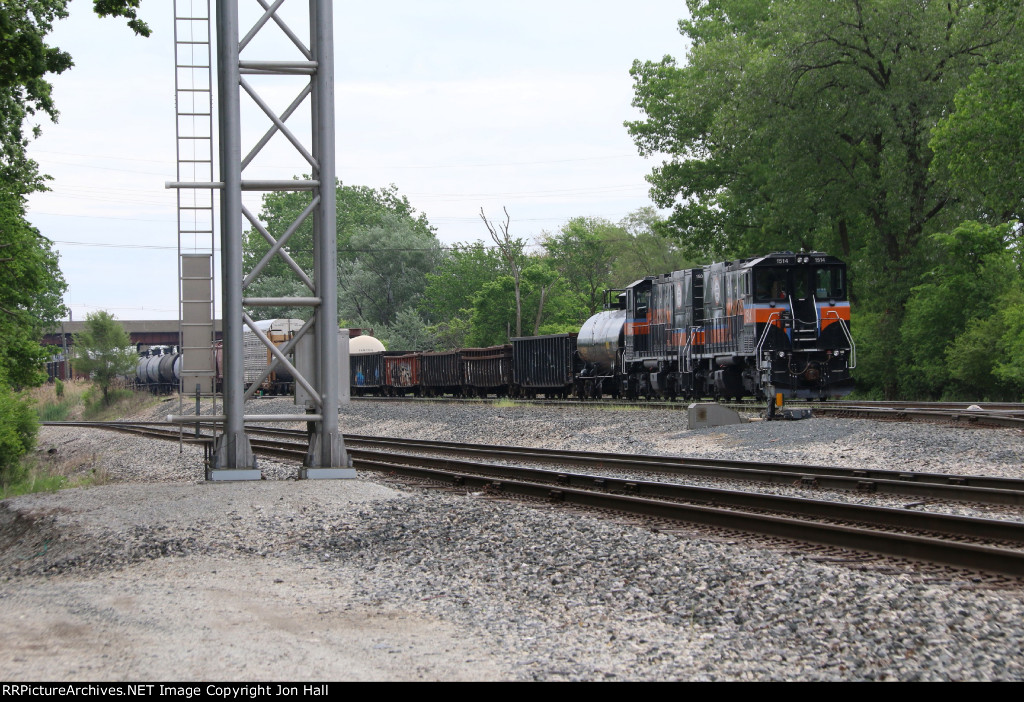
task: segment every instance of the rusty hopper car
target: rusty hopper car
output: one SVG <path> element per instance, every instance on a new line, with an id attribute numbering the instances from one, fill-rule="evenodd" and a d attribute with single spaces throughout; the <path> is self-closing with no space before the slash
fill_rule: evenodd
<path id="1" fill-rule="evenodd" d="M 392 396 L 403 396 L 411 393 L 415 395 L 421 394 L 421 360 L 422 354 L 417 353 L 387 352 L 384 358 L 385 368 L 385 394 Z"/>

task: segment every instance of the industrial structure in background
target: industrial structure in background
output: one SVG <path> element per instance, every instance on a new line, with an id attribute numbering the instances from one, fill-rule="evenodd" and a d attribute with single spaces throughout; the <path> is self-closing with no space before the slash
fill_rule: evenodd
<path id="1" fill-rule="evenodd" d="M 212 194 L 209 229 L 202 218 L 206 205 L 205 191 L 220 190 L 223 345 L 223 416 L 223 432 L 217 440 L 214 462 L 207 475 L 210 480 L 256 480 L 260 477 L 245 429 L 244 403 L 263 382 L 252 383 L 246 392 L 243 337 L 248 330 L 273 356 L 264 373 L 287 372 L 308 401 L 306 420 L 314 426 L 301 478 L 355 478 L 338 426 L 339 392 L 345 341 L 337 326 L 337 294 L 333 16 L 332 0 L 308 0 L 308 42 L 301 39 L 280 13 L 282 2 L 257 1 L 264 11 L 242 32 L 238 0 L 219 0 L 216 5 L 218 131 L 220 180 L 213 181 L 211 156 L 208 180 L 199 179 L 206 171 L 205 150 L 213 141 L 196 126 L 213 122 L 202 105 L 207 98 L 212 108 L 212 80 L 203 83 L 202 74 L 210 75 L 211 0 L 175 0 L 176 69 L 180 83 L 191 83 L 176 95 L 189 95 L 188 108 L 178 104 L 179 178 L 192 167 L 193 178 L 170 183 L 167 187 L 195 191 L 195 197 L 179 198 L 179 221 L 198 225 L 179 227 L 179 246 L 185 238 L 193 250 L 205 245 L 208 233 L 212 255 Z M 184 343 L 187 334 L 197 339 L 203 305 L 213 308 L 212 277 L 206 278 L 200 251 L 180 250 L 182 352 L 202 356 L 201 348 Z M 242 192 L 310 191 L 312 201 L 280 238 L 275 238 L 243 203 Z M 277 134 L 284 137 L 309 167 L 309 179 L 245 179 L 245 170 Z M 274 306 L 309 307 L 311 316 L 279 349 L 244 309 Z M 266 298 L 246 296 L 245 292 L 274 257 L 280 257 L 309 292 L 303 296 Z M 279 114 L 259 95 L 257 77 L 298 78 L 301 85 L 289 107 Z M 243 156 L 242 133 L 242 92 L 270 120 L 270 128 Z M 308 219 L 315 235 L 311 270 L 305 270 L 287 253 L 288 238 Z M 254 39 L 275 27 L 291 42 L 293 55 L 286 58 L 251 57 Z M 247 275 L 243 271 L 243 218 L 271 245 L 266 255 Z M 308 98 L 311 122 L 309 144 L 305 144 L 285 123 Z M 182 376 L 203 386 L 206 371 L 197 360 L 184 359 Z M 259 415 L 259 421 L 296 421 L 296 415 Z M 288 358 L 300 349 L 303 368 L 297 368 Z M 201 296 L 209 284 L 209 303 Z M 181 148 L 187 141 L 194 149 Z"/>

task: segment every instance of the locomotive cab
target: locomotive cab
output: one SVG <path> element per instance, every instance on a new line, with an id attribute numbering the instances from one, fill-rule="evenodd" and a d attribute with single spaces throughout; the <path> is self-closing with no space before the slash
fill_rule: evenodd
<path id="1" fill-rule="evenodd" d="M 752 294 L 744 320 L 757 339 L 754 350 L 757 369 L 747 374 L 744 385 L 781 393 L 785 396 L 811 399 L 843 396 L 852 391 L 853 383 L 848 371 L 855 366 L 855 348 L 850 332 L 845 263 L 825 254 L 781 252 L 747 262 L 746 266 L 753 278 Z"/>

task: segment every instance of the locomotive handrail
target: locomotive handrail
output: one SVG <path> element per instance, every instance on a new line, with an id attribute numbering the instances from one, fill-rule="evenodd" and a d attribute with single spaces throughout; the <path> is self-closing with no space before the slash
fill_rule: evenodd
<path id="1" fill-rule="evenodd" d="M 677 367 L 681 360 L 685 359 L 685 372 L 690 372 L 690 359 L 689 352 L 692 346 L 692 341 L 696 334 L 696 327 L 692 327 L 688 334 L 685 343 L 679 353 L 679 357 L 677 360 Z"/>
<path id="2" fill-rule="evenodd" d="M 781 311 L 771 313 L 767 321 L 763 332 L 755 348 L 755 352 L 759 368 L 762 355 L 763 346 L 766 340 L 769 331 L 773 324 L 773 322 L 778 320 L 781 315 Z"/>
<path id="3" fill-rule="evenodd" d="M 856 347 L 848 327 L 843 319 L 839 315 L 837 310 L 829 310 L 825 312 L 826 317 L 838 322 L 850 346 L 850 356 L 848 366 L 849 369 L 854 369 L 856 366 Z"/>

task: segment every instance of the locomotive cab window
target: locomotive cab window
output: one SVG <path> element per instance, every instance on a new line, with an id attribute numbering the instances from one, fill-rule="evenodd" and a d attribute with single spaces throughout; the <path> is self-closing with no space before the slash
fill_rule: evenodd
<path id="1" fill-rule="evenodd" d="M 813 272 L 815 289 L 815 297 L 819 299 L 845 299 L 845 292 L 844 269 L 840 266 L 816 267 Z"/>
<path id="2" fill-rule="evenodd" d="M 650 302 L 651 293 L 650 288 L 646 290 L 635 292 L 635 311 L 638 316 L 647 314 Z"/>
<path id="3" fill-rule="evenodd" d="M 790 290 L 788 269 L 782 268 L 762 268 L 755 271 L 755 299 L 760 302 L 777 301 L 787 299 Z"/>

